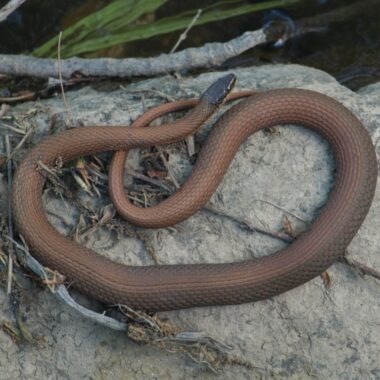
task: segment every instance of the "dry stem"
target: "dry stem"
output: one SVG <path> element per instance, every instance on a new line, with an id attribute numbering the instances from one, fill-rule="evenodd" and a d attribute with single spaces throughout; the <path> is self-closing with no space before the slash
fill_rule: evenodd
<path id="1" fill-rule="evenodd" d="M 202 12 L 202 9 L 198 9 L 197 13 L 195 15 L 183 33 L 182 32 L 179 38 L 173 47 L 170 52 L 170 54 L 173 54 L 177 49 L 182 42 L 186 40 L 188 34 L 191 28 L 193 27 L 200 16 Z"/>
<path id="2" fill-rule="evenodd" d="M 8 16 L 12 13 L 26 1 L 24 0 L 11 0 L 2 8 L 0 10 L 0 23 L 5 20 L 6 20 Z"/>
<path id="3" fill-rule="evenodd" d="M 61 63 L 61 46 L 62 30 L 59 35 L 57 51 L 58 59 L 58 72 L 62 96 L 64 104 L 69 120 L 70 126 L 74 126 L 72 117 L 70 112 L 69 109 L 68 103 L 65 94 L 63 80 L 62 74 Z"/>
<path id="4" fill-rule="evenodd" d="M 81 73 L 86 76 L 123 77 L 129 77 L 154 76 L 179 71 L 185 69 L 189 70 L 199 68 L 206 68 L 216 66 L 230 58 L 236 56 L 257 45 L 262 44 L 268 41 L 265 32 L 261 29 L 254 31 L 249 31 L 234 39 L 224 43 L 209 43 L 199 48 L 191 48 L 171 54 L 163 54 L 157 57 L 116 59 L 110 58 L 84 59 L 75 57 L 67 59 L 61 60 L 61 71 L 62 78 L 71 78 L 74 73 Z M 23 55 L 0 55 L 0 71 L 2 74 L 15 75 L 23 75 L 44 78 L 57 77 L 56 59 L 49 59 L 39 58 Z"/>
<path id="5" fill-rule="evenodd" d="M 11 239 L 15 238 L 14 237 L 13 229 L 12 206 L 12 168 L 11 151 L 11 147 L 9 137 L 9 135 L 5 135 L 5 141 L 6 149 L 8 160 L 7 160 L 8 194 L 8 233 Z M 13 267 L 13 243 L 11 242 L 9 244 L 8 261 L 8 265 L 7 288 L 7 295 L 11 294 L 12 287 Z"/>

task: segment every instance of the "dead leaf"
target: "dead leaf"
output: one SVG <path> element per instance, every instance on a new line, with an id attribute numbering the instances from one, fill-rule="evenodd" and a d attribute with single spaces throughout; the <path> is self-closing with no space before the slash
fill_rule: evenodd
<path id="1" fill-rule="evenodd" d="M 159 178 L 163 179 L 166 178 L 167 174 L 165 171 L 155 170 L 157 169 L 150 169 L 152 170 L 148 170 L 147 173 L 150 178 Z"/>
<path id="2" fill-rule="evenodd" d="M 332 281 L 330 276 L 328 272 L 326 271 L 322 273 L 321 276 L 323 280 L 324 284 L 327 289 L 330 289 L 332 285 Z"/>
<path id="3" fill-rule="evenodd" d="M 20 342 L 22 339 L 21 333 L 17 331 L 15 327 L 12 326 L 10 322 L 3 322 L 1 326 L 1 327 L 6 334 L 10 336 L 12 340 L 16 343 L 20 343 Z"/>
<path id="4" fill-rule="evenodd" d="M 283 222 L 283 226 L 285 231 L 289 236 L 294 237 L 294 232 L 292 224 L 289 218 L 284 213 Z"/>

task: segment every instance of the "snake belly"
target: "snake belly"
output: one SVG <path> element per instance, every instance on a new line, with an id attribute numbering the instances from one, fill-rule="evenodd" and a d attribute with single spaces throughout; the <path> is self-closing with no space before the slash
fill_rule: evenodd
<path id="1" fill-rule="evenodd" d="M 277 125 L 294 124 L 313 130 L 325 138 L 332 148 L 336 164 L 336 175 L 333 189 L 326 204 L 313 224 L 289 246 L 269 256 L 255 260 L 218 264 L 164 265 L 152 266 L 128 266 L 115 263 L 61 235 L 48 222 L 42 201 L 42 193 L 46 178 L 36 169 L 39 159 L 46 165 L 53 165 L 58 156 L 65 162 L 80 156 L 106 151 L 126 150 L 138 147 L 164 144 L 178 140 L 176 128 L 132 128 L 105 126 L 78 128 L 50 137 L 30 151 L 18 168 L 13 185 L 13 209 L 17 230 L 25 238 L 33 255 L 45 265 L 62 273 L 79 290 L 108 304 L 126 304 L 134 308 L 152 311 L 169 310 L 210 305 L 237 304 L 265 299 L 300 285 L 323 272 L 338 258 L 344 255 L 345 250 L 364 220 L 374 195 L 377 177 L 377 162 L 371 139 L 360 121 L 348 110 L 335 100 L 313 91 L 296 89 L 281 89 L 264 92 L 247 98 L 228 110 L 215 125 L 200 153 L 191 176 L 175 194 L 156 206 L 139 211 L 137 215 L 126 215 L 137 224 L 148 227 L 160 227 L 172 225 L 200 210 L 217 188 L 240 145 L 252 134 L 261 129 Z M 126 197 L 117 192 L 115 197 Z"/>

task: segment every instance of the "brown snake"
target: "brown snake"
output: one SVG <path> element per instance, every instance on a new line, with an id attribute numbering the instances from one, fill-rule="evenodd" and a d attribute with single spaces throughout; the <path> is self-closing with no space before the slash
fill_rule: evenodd
<path id="1" fill-rule="evenodd" d="M 166 265 L 140 267 L 123 265 L 113 262 L 59 234 L 48 222 L 41 197 L 46 178 L 37 168 L 39 160 L 51 167 L 59 157 L 65 162 L 77 157 L 105 151 L 116 151 L 175 142 L 195 132 L 219 106 L 233 85 L 234 75 L 227 75 L 216 82 L 198 101 L 184 101 L 170 106 L 165 110 L 185 108 L 198 103 L 191 113 L 171 124 L 165 124 L 157 127 L 131 128 L 112 126 L 99 126 L 72 129 L 46 139 L 30 151 L 18 168 L 14 179 L 13 206 L 15 221 L 18 231 L 28 243 L 33 255 L 45 265 L 62 273 L 82 292 L 110 304 L 126 304 L 134 308 L 155 311 L 211 305 L 234 304 L 255 301 L 275 295 L 300 285 L 326 270 L 345 250 L 365 218 L 373 198 L 377 176 L 377 161 L 371 139 L 358 119 L 348 110 L 336 101 L 324 95 L 309 90 L 289 89 L 273 90 L 255 94 L 235 105 L 222 116 L 213 128 L 190 177 L 180 190 L 157 206 L 141 209 L 127 203 L 121 179 L 126 154 L 120 153 L 115 157 L 110 173 L 111 195 L 120 213 L 138 225 L 149 227 L 169 226 L 187 218 L 202 208 L 217 188 L 238 148 L 255 131 L 276 125 L 293 124 L 310 128 L 324 137 L 332 148 L 336 162 L 335 184 L 327 203 L 311 227 L 288 247 L 262 259 L 222 264 Z M 142 126 L 158 115 L 153 111 L 134 126 Z"/>

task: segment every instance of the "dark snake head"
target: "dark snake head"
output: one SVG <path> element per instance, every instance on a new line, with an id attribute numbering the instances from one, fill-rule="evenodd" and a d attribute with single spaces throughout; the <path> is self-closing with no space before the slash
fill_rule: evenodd
<path id="1" fill-rule="evenodd" d="M 229 74 L 220 78 L 215 82 L 205 91 L 201 97 L 201 99 L 211 104 L 217 106 L 222 104 L 235 85 L 236 80 L 236 76 L 233 74 Z"/>

